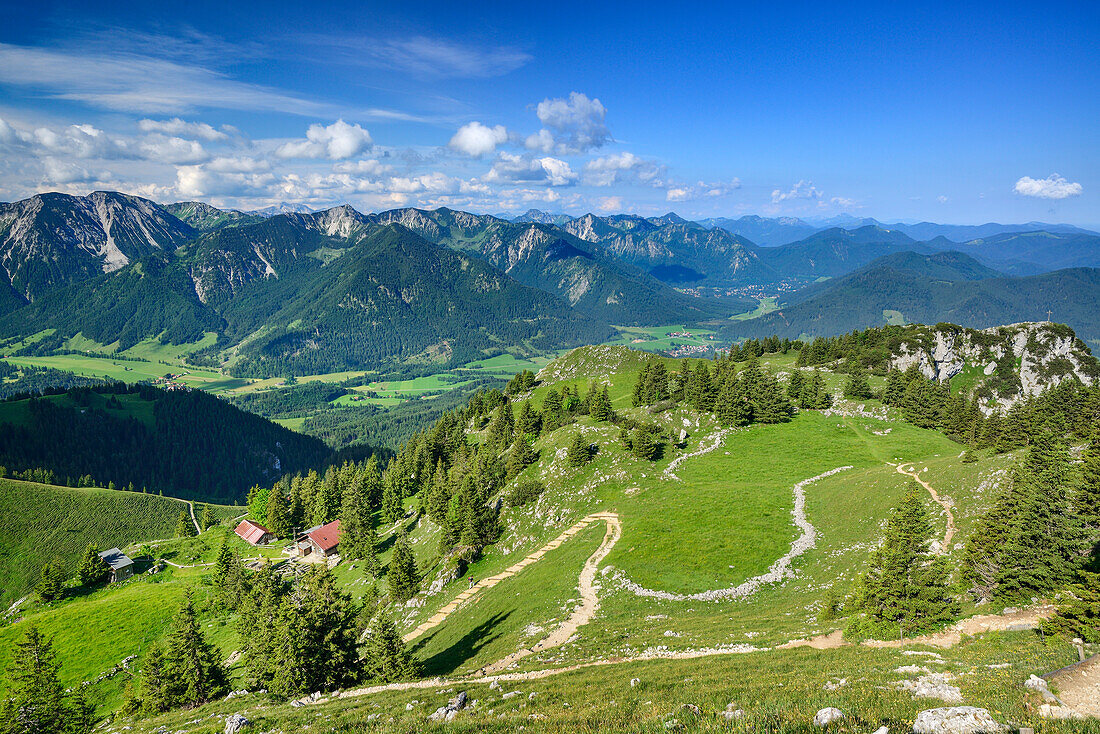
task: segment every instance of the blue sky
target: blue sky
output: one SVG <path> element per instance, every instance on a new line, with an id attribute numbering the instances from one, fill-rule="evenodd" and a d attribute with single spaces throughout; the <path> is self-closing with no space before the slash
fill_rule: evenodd
<path id="1" fill-rule="evenodd" d="M 685 216 L 785 215 L 823 218 L 837 214 L 964 223 L 1037 220 L 1100 224 L 1100 11 L 1095 3 L 808 4 L 640 5 L 570 4 L 222 3 L 4 3 L 0 12 L 0 198 L 12 200 L 43 190 L 82 192 L 109 187 L 168 201 L 194 198 L 246 209 L 285 200 L 317 206 L 348 202 L 366 211 L 405 205 L 457 207 L 478 211 L 677 212 Z"/>

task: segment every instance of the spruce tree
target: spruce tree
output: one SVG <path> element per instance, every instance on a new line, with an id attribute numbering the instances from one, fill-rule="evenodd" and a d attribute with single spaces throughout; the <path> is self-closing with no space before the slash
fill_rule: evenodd
<path id="1" fill-rule="evenodd" d="M 110 568 L 99 555 L 99 547 L 93 543 L 87 546 L 78 570 L 78 575 L 82 586 L 91 586 L 101 583 L 109 578 Z"/>
<path id="2" fill-rule="evenodd" d="M 164 660 L 165 675 L 170 682 L 170 699 L 173 706 L 205 703 L 223 694 L 227 686 L 227 675 L 221 664 L 217 649 L 205 639 L 195 613 L 192 595 L 188 589 L 184 600 L 173 621 L 167 639 Z"/>
<path id="3" fill-rule="evenodd" d="M 149 715 L 169 711 L 174 705 L 173 693 L 171 689 L 172 683 L 167 676 L 163 648 L 158 644 L 154 644 L 148 651 L 142 670 L 140 698 L 142 711 Z"/>
<path id="4" fill-rule="evenodd" d="M 28 627 L 22 641 L 15 644 L 7 674 L 7 697 L 0 709 L 0 731 L 4 734 L 52 734 L 65 731 L 69 719 L 65 704 L 64 690 L 59 679 L 60 664 L 56 657 L 51 640 L 47 638 L 33 624 Z"/>
<path id="5" fill-rule="evenodd" d="M 872 554 L 870 567 L 861 579 L 856 605 L 862 615 L 852 621 L 849 631 L 853 635 L 890 639 L 900 636 L 912 636 L 937 629 L 957 614 L 957 606 L 949 594 L 948 581 L 949 570 L 945 558 L 932 556 L 928 549 L 931 532 L 928 512 L 921 500 L 920 489 L 914 484 L 888 520 L 883 545 Z"/>
<path id="6" fill-rule="evenodd" d="M 787 392 L 790 398 L 796 400 L 800 399 L 804 388 L 805 382 L 801 369 L 795 368 L 792 372 L 788 384 Z"/>
<path id="7" fill-rule="evenodd" d="M 630 435 L 630 450 L 636 457 L 654 462 L 661 457 L 663 450 L 660 433 L 655 425 L 644 424 L 636 427 Z"/>
<path id="8" fill-rule="evenodd" d="M 1072 638 L 1078 637 L 1089 643 L 1100 643 L 1100 573 L 1082 570 L 1079 574 L 1077 583 L 1070 587 L 1073 598 L 1059 606 L 1055 617 L 1043 625 L 1044 629 Z"/>
<path id="9" fill-rule="evenodd" d="M 267 504 L 267 513 L 265 526 L 277 537 L 284 539 L 290 538 L 293 532 L 289 522 L 287 502 L 283 492 L 283 487 L 277 483 L 271 490 Z"/>
<path id="10" fill-rule="evenodd" d="M 1100 434 L 1096 434 L 1083 454 L 1079 478 L 1073 498 L 1076 511 L 1080 518 L 1085 532 L 1097 542 L 1100 542 Z"/>
<path id="11" fill-rule="evenodd" d="M 510 450 L 506 467 L 506 474 L 509 479 L 513 478 L 538 459 L 538 455 L 521 434 L 517 434 Z"/>
<path id="12" fill-rule="evenodd" d="M 391 597 L 396 601 L 403 603 L 412 598 L 418 591 L 420 581 L 416 565 L 415 559 L 409 546 L 407 534 L 403 528 L 394 546 L 388 568 L 387 577 Z"/>
<path id="13" fill-rule="evenodd" d="M 175 537 L 180 538 L 186 538 L 196 536 L 196 530 L 190 516 L 189 512 L 185 511 L 181 511 L 178 517 L 177 524 L 175 530 Z"/>
<path id="14" fill-rule="evenodd" d="M 42 568 L 39 580 L 35 587 L 36 594 L 42 602 L 51 602 L 61 597 L 63 590 L 64 575 L 59 564 L 53 561 L 48 561 Z"/>
<path id="15" fill-rule="evenodd" d="M 612 419 L 614 414 L 607 385 L 604 385 L 596 394 L 593 398 L 590 410 L 590 414 L 593 419 L 597 421 L 607 421 Z"/>
<path id="16" fill-rule="evenodd" d="M 858 362 L 853 361 L 849 361 L 849 376 L 844 388 L 844 393 L 845 397 L 855 400 L 861 400 L 870 399 L 873 395 L 867 375 Z"/>
<path id="17" fill-rule="evenodd" d="M 399 474 L 401 467 L 396 467 L 391 471 L 387 471 L 382 500 L 382 512 L 383 520 L 388 523 L 395 523 L 405 515 L 404 502 L 405 495 L 403 490 L 404 484 L 403 479 Z"/>
<path id="18" fill-rule="evenodd" d="M 569 466 L 575 468 L 583 466 L 589 462 L 591 458 L 591 453 L 590 444 L 584 437 L 582 433 L 578 430 L 575 434 L 567 450 L 566 461 Z"/>
<path id="19" fill-rule="evenodd" d="M 205 504 L 200 517 L 200 527 L 205 531 L 217 523 L 209 504 Z"/>
<path id="20" fill-rule="evenodd" d="M 390 617 L 382 611 L 370 624 L 367 631 L 367 639 L 364 651 L 364 675 L 366 679 L 378 683 L 387 684 L 415 678 L 419 672 L 417 663 L 403 641 Z"/>

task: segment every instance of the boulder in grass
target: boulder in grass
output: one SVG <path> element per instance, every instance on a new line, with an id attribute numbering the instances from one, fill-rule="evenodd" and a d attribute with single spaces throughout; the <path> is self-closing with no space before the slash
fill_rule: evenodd
<path id="1" fill-rule="evenodd" d="M 247 728 L 251 728 L 252 724 L 246 717 L 239 713 L 233 714 L 227 717 L 224 730 L 224 734 L 237 734 Z"/>
<path id="2" fill-rule="evenodd" d="M 1004 731 L 1005 727 L 994 719 L 986 709 L 969 706 L 958 706 L 925 710 L 919 713 L 914 724 L 914 734 L 991 734 Z"/>
<path id="3" fill-rule="evenodd" d="M 828 707 L 819 710 L 815 715 L 813 721 L 813 725 L 817 727 L 824 727 L 836 721 L 844 720 L 845 716 L 844 713 L 835 707 Z"/>
<path id="4" fill-rule="evenodd" d="M 429 721 L 450 721 L 454 719 L 458 712 L 466 707 L 467 699 L 467 695 L 464 690 L 456 696 L 450 699 L 447 705 L 438 708 L 434 713 L 429 716 Z"/>

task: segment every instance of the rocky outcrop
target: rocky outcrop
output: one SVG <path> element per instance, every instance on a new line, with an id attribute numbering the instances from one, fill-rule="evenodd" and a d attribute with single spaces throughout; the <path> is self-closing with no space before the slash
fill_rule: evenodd
<path id="1" fill-rule="evenodd" d="M 889 362 L 891 368 L 904 371 L 914 366 L 927 378 L 942 381 L 949 380 L 969 367 L 987 379 L 979 381 L 978 388 L 985 387 L 990 400 L 982 403 L 983 412 L 1006 411 L 1019 400 L 1034 396 L 1066 379 L 1077 379 L 1087 385 L 1092 385 L 1099 375 L 1096 361 L 1081 340 L 1067 327 L 1047 322 L 1030 322 L 977 330 L 948 325 L 915 328 L 912 336 L 901 341 Z M 998 374 L 1005 362 L 1018 364 L 1016 374 Z"/>

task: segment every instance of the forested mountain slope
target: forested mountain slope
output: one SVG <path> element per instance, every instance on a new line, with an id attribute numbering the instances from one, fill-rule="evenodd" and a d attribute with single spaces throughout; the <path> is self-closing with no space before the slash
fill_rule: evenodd
<path id="1" fill-rule="evenodd" d="M 58 395 L 0 402 L 0 464 L 10 473 L 32 473 L 33 478 L 57 484 L 143 488 L 181 498 L 231 503 L 240 500 L 251 485 L 270 482 L 284 474 L 320 465 L 331 454 L 328 448 L 316 439 L 298 434 L 200 391 L 182 390 L 165 391 L 149 385 L 74 388 Z"/>
<path id="2" fill-rule="evenodd" d="M 1004 277 L 959 280 L 933 279 L 937 270 L 887 259 L 835 280 L 818 285 L 805 300 L 792 299 L 792 304 L 772 313 L 724 327 L 723 333 L 729 337 L 780 335 L 784 337 L 831 335 L 888 323 L 934 323 L 946 321 L 976 328 L 1045 318 L 1049 308 L 1055 321 L 1068 324 L 1085 340 L 1100 338 L 1100 269 L 1076 268 L 1020 278 Z"/>

